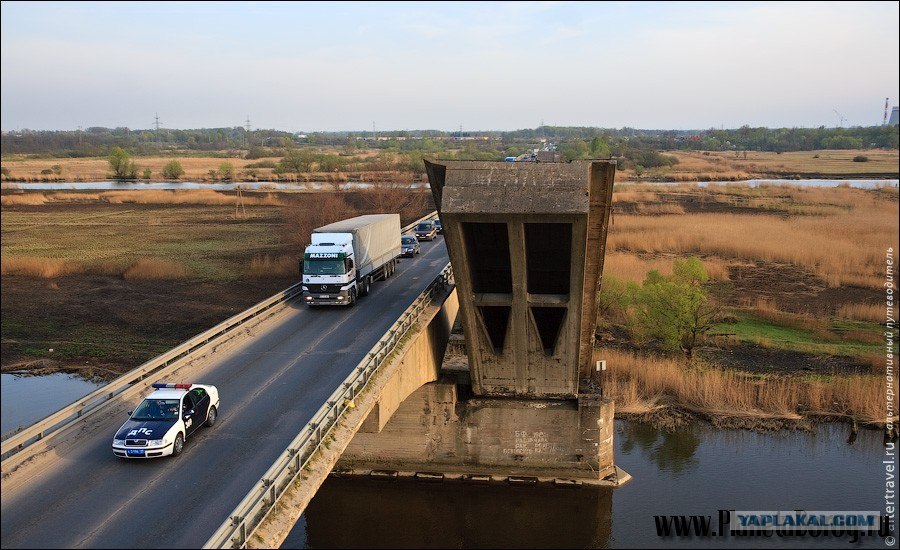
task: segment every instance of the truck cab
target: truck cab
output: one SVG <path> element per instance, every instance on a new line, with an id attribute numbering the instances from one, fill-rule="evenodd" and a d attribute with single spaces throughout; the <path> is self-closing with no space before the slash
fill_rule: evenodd
<path id="1" fill-rule="evenodd" d="M 357 276 L 352 243 L 352 235 L 348 234 L 313 233 L 311 236 L 312 242 L 305 251 L 303 263 L 303 289 L 306 302 L 327 305 L 353 305 L 357 296 L 356 287 Z"/>
<path id="2" fill-rule="evenodd" d="M 310 240 L 311 244 L 305 249 L 302 270 L 303 301 L 310 306 L 329 305 L 353 306 L 358 298 L 368 295 L 372 281 L 385 280 L 394 273 L 397 259 L 401 252 L 400 233 L 400 218 L 398 214 L 371 214 L 339 221 L 314 229 Z"/>

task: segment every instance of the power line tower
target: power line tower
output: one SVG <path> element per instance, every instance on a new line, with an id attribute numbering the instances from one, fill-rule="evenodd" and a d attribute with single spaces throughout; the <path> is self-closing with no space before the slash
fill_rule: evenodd
<path id="1" fill-rule="evenodd" d="M 842 128 L 846 119 L 840 112 L 835 109 L 832 110 L 837 114 L 837 115 L 839 119 L 839 127 Z"/>
<path id="2" fill-rule="evenodd" d="M 249 147 L 250 142 L 251 122 L 250 118 L 248 113 L 246 120 L 244 128 L 245 130 L 245 144 Z"/>
<path id="3" fill-rule="evenodd" d="M 154 117 L 154 121 L 155 131 L 156 140 L 159 141 L 160 119 L 157 112 Z"/>

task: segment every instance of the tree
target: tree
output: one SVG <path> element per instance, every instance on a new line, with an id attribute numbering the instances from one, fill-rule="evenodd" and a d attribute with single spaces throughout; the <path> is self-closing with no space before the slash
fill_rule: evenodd
<path id="1" fill-rule="evenodd" d="M 570 160 L 583 159 L 588 157 L 590 152 L 589 145 L 582 140 L 578 139 L 561 144 L 559 150 L 566 160 Z"/>
<path id="2" fill-rule="evenodd" d="M 108 161 L 110 168 L 113 172 L 114 179 L 136 179 L 138 168 L 135 163 L 131 160 L 131 155 L 120 147 L 116 146 L 111 150 Z"/>
<path id="3" fill-rule="evenodd" d="M 162 174 L 163 178 L 168 179 L 179 179 L 185 172 L 182 166 L 178 160 L 172 160 L 164 166 L 162 170 Z"/>
<path id="4" fill-rule="evenodd" d="M 304 150 L 292 150 L 287 151 L 285 155 L 279 162 L 275 169 L 275 173 L 279 174 L 293 172 L 298 174 L 311 171 L 312 163 L 316 161 L 316 155 L 310 151 Z"/>
<path id="5" fill-rule="evenodd" d="M 145 168 L 143 171 L 143 179 L 149 180 L 152 176 L 152 172 L 150 168 Z"/>
<path id="6" fill-rule="evenodd" d="M 591 158 L 608 158 L 611 154 L 610 148 L 606 140 L 600 137 L 594 137 L 590 143 L 590 154 Z"/>
<path id="7" fill-rule="evenodd" d="M 234 167 L 232 163 L 226 161 L 221 164 L 219 168 L 219 173 L 223 180 L 232 180 L 235 174 Z"/>
<path id="8" fill-rule="evenodd" d="M 636 295 L 635 322 L 634 328 L 639 335 L 657 340 L 665 347 L 672 350 L 679 350 L 692 358 L 694 348 L 698 345 L 713 326 L 719 311 L 718 306 L 710 300 L 703 285 L 709 278 L 699 258 L 693 257 L 686 260 L 675 260 L 673 264 L 673 273 L 669 278 L 654 270 L 648 273 L 646 278 Z"/>

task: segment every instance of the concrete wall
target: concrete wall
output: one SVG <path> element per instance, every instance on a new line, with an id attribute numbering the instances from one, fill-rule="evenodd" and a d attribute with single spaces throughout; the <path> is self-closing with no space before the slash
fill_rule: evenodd
<path id="1" fill-rule="evenodd" d="M 459 402 L 455 381 L 443 378 L 419 389 L 407 398 L 379 434 L 358 433 L 347 447 L 337 467 L 353 469 L 388 469 L 408 471 L 570 478 L 586 480 L 599 480 L 613 473 L 613 404 L 596 396 L 583 396 L 576 400 L 555 400 L 476 398 Z"/>
<path id="2" fill-rule="evenodd" d="M 403 401 L 412 393 L 428 382 L 436 380 L 449 340 L 451 329 L 456 319 L 459 307 L 458 303 L 457 292 L 453 290 L 426 329 L 416 334 L 412 343 L 405 348 L 399 367 L 393 370 L 393 374 L 384 384 L 376 403 L 359 430 L 363 432 L 376 433 L 382 429 Z"/>

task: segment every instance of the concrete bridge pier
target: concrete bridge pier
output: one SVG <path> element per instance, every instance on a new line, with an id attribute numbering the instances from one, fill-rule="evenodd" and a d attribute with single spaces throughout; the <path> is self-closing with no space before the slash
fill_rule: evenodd
<path id="1" fill-rule="evenodd" d="M 615 162 L 532 163 L 441 161 L 425 163 L 454 271 L 461 322 L 465 336 L 465 359 L 444 360 L 441 378 L 414 391 L 379 430 L 356 434 L 337 466 L 350 473 L 413 474 L 482 478 L 566 480 L 598 484 L 620 484 L 628 477 L 615 467 L 613 456 L 613 404 L 594 389 L 579 386 L 582 378 L 590 374 L 598 292 L 605 251 L 615 167 Z"/>

